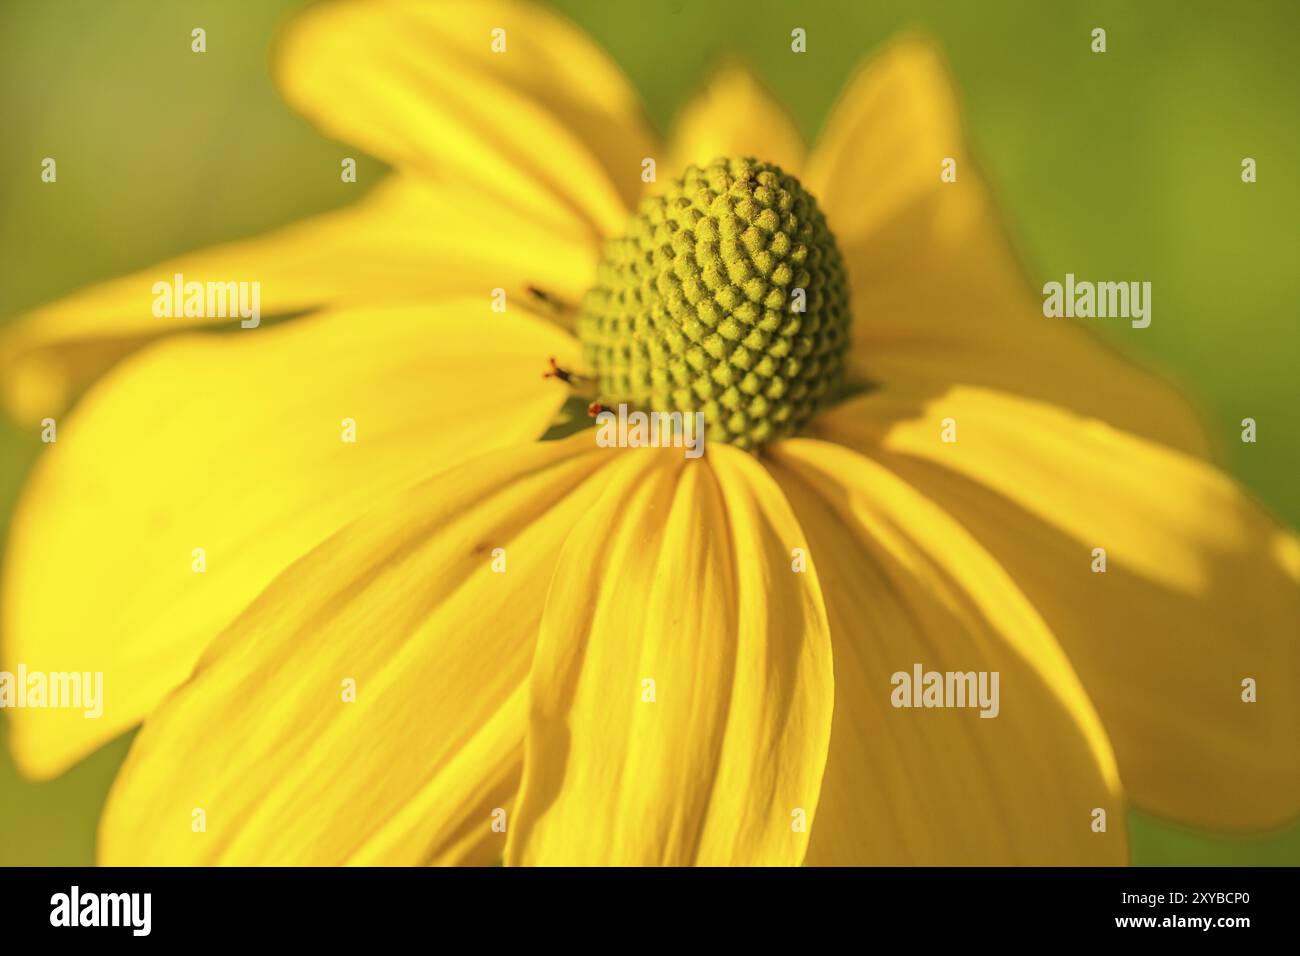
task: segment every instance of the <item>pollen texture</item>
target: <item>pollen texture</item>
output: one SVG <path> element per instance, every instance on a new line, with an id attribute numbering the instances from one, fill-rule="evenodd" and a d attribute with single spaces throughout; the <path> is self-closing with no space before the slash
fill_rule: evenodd
<path id="1" fill-rule="evenodd" d="M 623 235 L 606 242 L 595 285 L 583 299 L 577 327 L 588 371 L 597 379 L 601 403 L 654 411 L 704 412 L 708 440 L 726 441 L 748 450 L 797 431 L 838 387 L 848 343 L 850 316 L 847 284 L 840 252 L 813 197 L 792 177 L 774 165 L 750 159 L 720 159 L 702 168 L 693 166 L 659 192 L 644 199 Z"/>

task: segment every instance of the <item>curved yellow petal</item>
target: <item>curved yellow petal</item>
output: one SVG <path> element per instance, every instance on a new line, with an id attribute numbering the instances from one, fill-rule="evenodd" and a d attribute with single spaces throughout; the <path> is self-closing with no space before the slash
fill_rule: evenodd
<path id="1" fill-rule="evenodd" d="M 523 754 L 527 680 L 547 586 L 562 542 L 582 512 L 608 457 L 587 435 L 492 453 L 392 497 L 336 534 L 282 574 L 207 650 L 193 677 L 148 717 L 111 792 L 100 828 L 98 859 L 106 865 L 184 865 L 491 864 L 502 856 Z M 206 831 L 193 830 L 194 810 L 202 810 Z"/>
<path id="2" fill-rule="evenodd" d="M 752 157 L 777 164 L 787 172 L 799 176 L 807 153 L 803 140 L 791 117 L 780 102 L 771 95 L 748 67 L 738 62 L 727 62 L 710 77 L 702 91 L 686 105 L 674 123 L 668 148 L 673 176 L 690 164 L 704 165 L 719 157 L 730 156 Z"/>
<path id="3" fill-rule="evenodd" d="M 969 154 L 951 81 L 938 51 L 923 38 L 897 40 L 866 64 L 847 86 L 809 160 L 807 185 L 819 199 L 846 259 L 855 317 L 850 368 L 856 376 L 875 382 L 942 387 L 960 381 L 1053 402 L 1198 455 L 1206 453 L 1207 443 L 1195 414 L 1176 391 L 1122 359 L 1072 319 L 1047 318 L 1005 232 L 989 190 Z M 956 182 L 941 181 L 941 163 L 955 159 Z"/>
<path id="4" fill-rule="evenodd" d="M 508 864 L 799 864 L 813 823 L 830 726 L 833 691 L 827 622 L 814 571 L 792 572 L 790 553 L 803 537 L 778 488 L 755 459 L 728 446 L 714 445 L 704 460 L 685 462 L 679 451 L 631 451 L 566 543 L 548 596 L 532 680 L 532 709 L 517 821 L 507 846 Z"/>
<path id="5" fill-rule="evenodd" d="M 186 282 L 257 282 L 261 321 L 327 307 L 423 302 L 458 291 L 478 293 L 485 302 L 495 287 L 522 298 L 531 284 L 563 300 L 576 301 L 590 284 L 598 249 L 587 236 L 546 229 L 490 197 L 462 188 L 453 189 L 393 176 L 354 205 L 279 229 L 266 235 L 199 250 L 73 294 L 22 317 L 0 335 L 0 369 L 4 400 L 13 415 L 27 425 L 61 413 L 77 393 L 117 360 L 157 338 L 178 333 L 227 328 L 244 335 L 257 334 L 261 329 L 238 329 L 241 316 L 157 318 L 153 311 L 157 281 L 173 288 L 176 274 Z"/>
<path id="6" fill-rule="evenodd" d="M 1099 720 L 1069 663 L 1038 615 L 993 558 L 949 516 L 876 463 L 832 444 L 797 438 L 774 448 L 776 474 L 807 536 L 810 556 L 817 562 L 830 621 L 835 659 L 835 716 L 819 814 L 806 861 L 815 865 L 912 864 L 942 865 L 1123 864 L 1127 855 L 1123 806 L 1114 759 Z M 907 695 L 897 673 L 913 677 L 918 664 L 924 672 L 971 674 L 977 696 L 981 672 L 986 673 L 980 707 L 917 708 L 896 706 L 895 694 Z M 1093 832 L 1095 810 L 1105 810 L 1106 832 Z"/>
<path id="7" fill-rule="evenodd" d="M 641 189 L 641 160 L 655 155 L 653 134 L 644 120 L 636 94 L 612 62 L 575 27 L 538 5 L 490 0 L 432 3 L 413 0 L 346 0 L 312 7 L 290 24 L 275 58 L 277 79 L 287 99 L 329 134 L 357 145 L 400 168 L 474 184 L 551 221 L 566 223 L 576 216 L 598 237 L 620 230 Z"/>
<path id="8" fill-rule="evenodd" d="M 100 382 L 58 429 L 58 440 L 39 458 L 16 508 L 4 568 L 0 629 L 5 669 L 104 672 L 104 716 L 88 721 L 75 711 L 29 708 L 10 712 L 10 745 L 23 772 L 45 778 L 137 722 L 190 672 L 203 647 L 290 563 L 377 498 L 480 452 L 537 438 L 565 398 L 564 388 L 540 378 L 549 354 L 572 361 L 577 347 L 563 332 L 517 308 L 497 316 L 477 297 L 446 300 L 435 307 L 356 310 L 321 315 L 247 335 L 176 337 L 137 354 Z M 204 571 L 196 573 L 196 549 L 202 549 Z"/>
<path id="9" fill-rule="evenodd" d="M 1300 542 L 1278 527 L 1228 477 L 1202 461 L 1044 404 L 975 388 L 959 387 L 934 397 L 884 392 L 856 399 L 818 420 L 820 434 L 875 456 L 948 510 L 993 554 L 1047 621 L 1096 703 L 1115 750 L 1126 790 L 1135 804 L 1156 814 L 1215 829 L 1257 829 L 1281 824 L 1300 810 Z M 954 421 L 957 441 L 940 441 L 941 421 Z M 1257 686 L 1257 702 L 1243 703 L 1243 679 Z"/>

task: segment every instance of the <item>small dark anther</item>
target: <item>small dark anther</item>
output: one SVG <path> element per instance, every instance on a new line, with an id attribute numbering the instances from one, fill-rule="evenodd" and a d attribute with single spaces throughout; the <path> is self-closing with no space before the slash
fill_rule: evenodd
<path id="1" fill-rule="evenodd" d="M 574 384 L 575 375 L 557 364 L 555 357 L 549 357 L 550 371 L 543 373 L 543 378 L 555 378 L 567 384 L 572 385 Z"/>

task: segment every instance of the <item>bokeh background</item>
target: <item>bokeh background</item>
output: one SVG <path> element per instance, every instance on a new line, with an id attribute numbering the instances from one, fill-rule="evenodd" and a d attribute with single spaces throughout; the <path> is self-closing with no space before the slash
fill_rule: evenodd
<path id="1" fill-rule="evenodd" d="M 559 8 L 603 44 L 628 73 L 661 130 L 722 54 L 739 54 L 782 96 L 811 142 L 855 63 L 901 29 L 922 28 L 943 42 L 961 92 L 975 155 L 992 181 L 1030 273 L 1040 282 L 1072 271 L 1082 278 L 1141 278 L 1153 281 L 1153 323 L 1138 335 L 1115 321 L 1095 324 L 1120 349 L 1180 383 L 1197 400 L 1219 441 L 1220 461 L 1284 522 L 1300 527 L 1300 404 L 1295 383 L 1300 354 L 1300 125 L 1295 122 L 1300 76 L 1300 5 L 1292 0 L 1227 4 L 1210 0 L 1038 3 L 1016 0 L 917 2 L 913 0 L 555 0 Z M 185 250 L 250 234 L 357 199 L 359 187 L 339 183 L 339 157 L 358 153 L 320 137 L 280 101 L 268 77 L 268 49 L 278 27 L 305 0 L 0 0 L 0 322 L 88 283 L 136 269 Z M 98 812 L 130 738 L 119 739 L 56 781 L 38 785 L 21 780 L 9 759 L 0 716 L 0 864 L 90 864 Z M 1193 832 L 1135 814 L 1130 819 L 1135 864 L 1300 864 L 1300 826 L 1250 840 Z M 39 442 L 0 422 L 0 534 Z M 1259 422 L 1258 444 L 1239 443 L 1239 421 L 1249 415 Z M 808 53 L 796 57 L 788 48 L 793 26 L 807 29 Z M 1258 160 L 1259 182 L 1240 183 L 1240 161 L 1248 155 Z M 1108 32 L 1108 53 L 1090 53 L 1090 30 L 1099 25 Z M 57 157 L 58 185 L 40 183 L 40 161 Z M 190 30 L 207 29 L 207 53 L 190 52 Z M 382 176 L 380 163 L 361 162 L 360 184 Z"/>

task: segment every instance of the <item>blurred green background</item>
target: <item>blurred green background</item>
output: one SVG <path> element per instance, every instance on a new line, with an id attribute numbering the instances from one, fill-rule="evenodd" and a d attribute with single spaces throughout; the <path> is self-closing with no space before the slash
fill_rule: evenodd
<path id="1" fill-rule="evenodd" d="M 1300 527 L 1300 407 L 1294 382 L 1300 354 L 1300 189 L 1295 94 L 1300 88 L 1300 5 L 1291 0 L 1234 4 L 1180 0 L 1057 3 L 888 0 L 764 2 L 760 0 L 559 0 L 555 5 L 594 35 L 627 71 L 661 130 L 722 53 L 745 56 L 791 109 L 811 141 L 855 63 L 901 29 L 920 26 L 943 42 L 960 87 L 975 154 L 994 185 L 1032 275 L 1151 279 L 1154 285 L 1152 327 L 1135 335 L 1122 323 L 1096 323 L 1119 348 L 1177 380 L 1197 399 L 1219 441 L 1222 462 L 1282 520 Z M 0 5 L 0 322 L 80 286 L 132 270 L 183 250 L 249 234 L 353 200 L 359 193 L 338 181 L 338 157 L 356 153 L 323 139 L 279 101 L 269 79 L 266 51 L 277 26 L 304 0 L 5 0 Z M 129 742 L 123 738 L 54 782 L 35 786 L 18 778 L 0 739 L 0 864 L 85 864 L 92 861 L 96 815 Z M 1136 864 L 1300 864 L 1300 828 L 1249 840 L 1194 833 L 1136 815 L 1131 820 Z M 38 443 L 0 423 L 0 533 Z M 1259 421 L 1259 443 L 1240 444 L 1238 422 L 1247 415 Z M 808 31 L 808 54 L 791 54 L 788 35 L 795 25 Z M 58 158 L 57 187 L 38 181 L 44 156 Z M 1092 55 L 1088 35 L 1098 25 L 1108 32 L 1108 53 Z M 1240 160 L 1257 159 L 1259 182 L 1240 183 Z M 206 28 L 208 53 L 190 53 L 190 30 Z M 383 167 L 370 161 L 359 168 L 361 182 L 375 181 Z"/>

